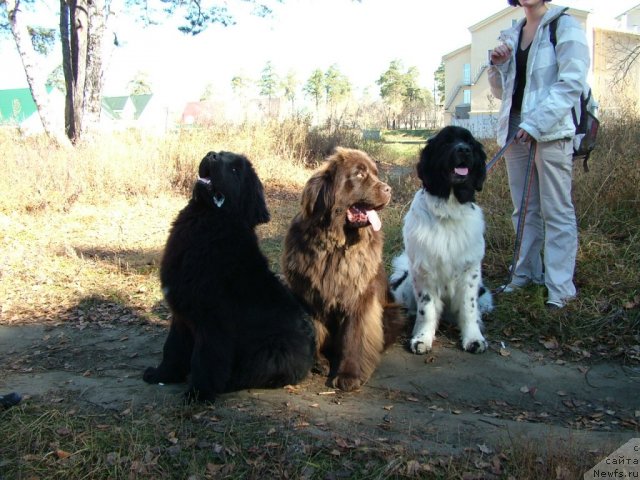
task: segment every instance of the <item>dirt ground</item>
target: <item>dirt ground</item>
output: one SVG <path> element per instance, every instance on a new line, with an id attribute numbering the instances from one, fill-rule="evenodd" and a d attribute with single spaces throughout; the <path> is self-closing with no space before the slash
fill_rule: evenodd
<path id="1" fill-rule="evenodd" d="M 588 449 L 603 449 L 606 454 L 638 434 L 640 368 L 604 363 L 585 365 L 545 358 L 543 354 L 513 349 L 508 345 L 492 344 L 490 350 L 480 355 L 465 353 L 456 346 L 453 333 L 440 336 L 432 353 L 425 356 L 415 356 L 398 344 L 386 353 L 371 381 L 358 392 L 348 394 L 326 387 L 324 378 L 313 374 L 299 386 L 275 390 L 249 390 L 223 395 L 221 405 L 232 399 L 242 402 L 245 409 L 258 416 L 287 406 L 287 410 L 303 416 L 308 431 L 321 435 L 326 430 L 357 434 L 366 438 L 398 442 L 442 454 L 454 454 L 468 448 L 493 448 L 520 437 L 535 441 L 557 440 Z M 141 323 L 132 318 L 118 325 L 95 323 L 45 325 L 0 326 L 0 395 L 15 391 L 24 396 L 24 400 L 49 402 L 72 401 L 120 411 L 130 405 L 180 403 L 184 385 L 147 385 L 141 379 L 144 368 L 159 362 L 166 331 L 165 326 Z"/>

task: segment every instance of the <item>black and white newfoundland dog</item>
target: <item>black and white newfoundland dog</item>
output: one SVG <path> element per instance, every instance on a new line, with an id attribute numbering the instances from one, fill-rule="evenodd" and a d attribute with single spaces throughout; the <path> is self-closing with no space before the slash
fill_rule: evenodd
<path id="1" fill-rule="evenodd" d="M 157 368 L 149 367 L 143 375 L 147 383 L 176 383 L 188 380 L 187 400 L 212 401 L 217 394 L 248 388 L 272 388 L 298 383 L 308 374 L 314 361 L 315 337 L 312 322 L 293 295 L 269 268 L 267 260 L 260 250 L 255 227 L 270 220 L 261 183 L 250 162 L 243 156 L 228 152 L 210 152 L 202 159 L 191 199 L 175 219 L 166 244 L 160 270 L 162 290 L 172 313 L 170 328 L 164 347 L 162 361 Z"/>
<path id="2" fill-rule="evenodd" d="M 403 225 L 404 252 L 393 261 L 393 271 L 390 281 L 395 299 L 417 315 L 409 347 L 413 353 L 423 354 L 431 350 L 439 321 L 445 309 L 456 320 L 461 331 L 462 348 L 466 351 L 477 353 L 485 351 L 488 345 L 482 333 L 482 313 L 492 309 L 491 294 L 482 285 L 481 264 L 485 250 L 483 213 L 474 200 L 476 192 L 481 190 L 486 176 L 486 155 L 481 145 L 467 129 L 449 125 L 431 138 L 421 152 L 416 171 L 423 187 L 415 195 Z"/>

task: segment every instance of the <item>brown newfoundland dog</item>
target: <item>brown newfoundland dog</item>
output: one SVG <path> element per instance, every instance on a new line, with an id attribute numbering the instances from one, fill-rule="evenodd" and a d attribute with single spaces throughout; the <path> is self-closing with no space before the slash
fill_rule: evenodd
<path id="1" fill-rule="evenodd" d="M 283 272 L 293 292 L 306 305 L 314 320 L 317 342 L 317 363 L 323 373 L 329 375 L 331 385 L 346 391 L 355 390 L 367 381 L 379 363 L 380 355 L 397 337 L 404 325 L 404 316 L 401 307 L 394 303 L 390 293 L 382 261 L 383 238 L 380 219 L 377 212 L 387 205 L 391 196 L 391 188 L 379 179 L 376 165 L 366 153 L 354 149 L 339 148 L 307 182 L 302 192 L 301 211 L 293 219 L 286 237 L 282 262 Z"/>

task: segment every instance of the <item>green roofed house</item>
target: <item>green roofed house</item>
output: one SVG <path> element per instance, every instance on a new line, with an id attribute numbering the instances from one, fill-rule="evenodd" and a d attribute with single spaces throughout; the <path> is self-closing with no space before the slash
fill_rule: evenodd
<path id="1" fill-rule="evenodd" d="M 29 88 L 17 88 L 15 89 L 0 90 L 0 128 L 19 128 L 21 132 L 28 134 L 41 133 L 43 129 L 36 105 L 33 99 Z M 64 94 L 51 86 L 47 86 L 46 90 L 48 94 L 49 107 L 53 114 L 53 125 L 62 129 L 64 124 Z"/>
<path id="2" fill-rule="evenodd" d="M 102 106 L 102 122 L 105 127 L 112 129 L 135 128 L 161 133 L 167 128 L 167 107 L 159 104 L 157 100 L 157 96 L 152 94 L 140 94 L 142 95 L 119 96 L 107 96 L 103 97 Z"/>
<path id="3" fill-rule="evenodd" d="M 149 103 L 153 95 L 151 94 L 143 94 L 139 95 L 135 95 L 129 96 L 134 106 L 135 112 L 134 116 L 135 120 L 139 120 L 145 109 Z"/>
<path id="4" fill-rule="evenodd" d="M 167 120 L 168 112 L 167 108 L 157 104 L 154 94 L 125 96 L 103 96 L 100 128 L 106 130 L 118 130 L 130 128 L 138 128 L 163 133 L 167 127 Z M 0 90 L 0 128 L 4 127 L 17 128 L 25 134 L 39 133 L 43 131 L 40 119 L 29 88 L 18 88 L 16 89 Z M 52 120 L 62 131 L 64 128 L 64 93 L 52 87 L 47 87 L 52 115 Z"/>
<path id="5" fill-rule="evenodd" d="M 36 106 L 31 95 L 30 89 L 26 88 L 16 89 L 0 90 L 0 125 L 11 124 L 16 125 L 21 123 L 36 112 Z"/>
<path id="6" fill-rule="evenodd" d="M 134 119 L 135 109 L 131 101 L 129 96 L 112 96 L 108 97 L 104 96 L 102 100 L 102 112 L 107 114 L 112 119 L 116 122 L 121 123 Z"/>

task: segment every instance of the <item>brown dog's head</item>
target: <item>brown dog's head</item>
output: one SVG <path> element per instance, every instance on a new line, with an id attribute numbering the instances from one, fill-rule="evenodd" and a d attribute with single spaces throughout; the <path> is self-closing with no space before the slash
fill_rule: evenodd
<path id="1" fill-rule="evenodd" d="M 335 153 L 328 158 L 326 163 L 307 181 L 302 194 L 302 218 L 315 220 L 329 226 L 342 227 L 355 229 L 370 226 L 377 231 L 382 227 L 377 212 L 387 205 L 391 197 L 391 188 L 379 179 L 376 163 L 364 152 L 359 150 L 337 147 Z"/>

